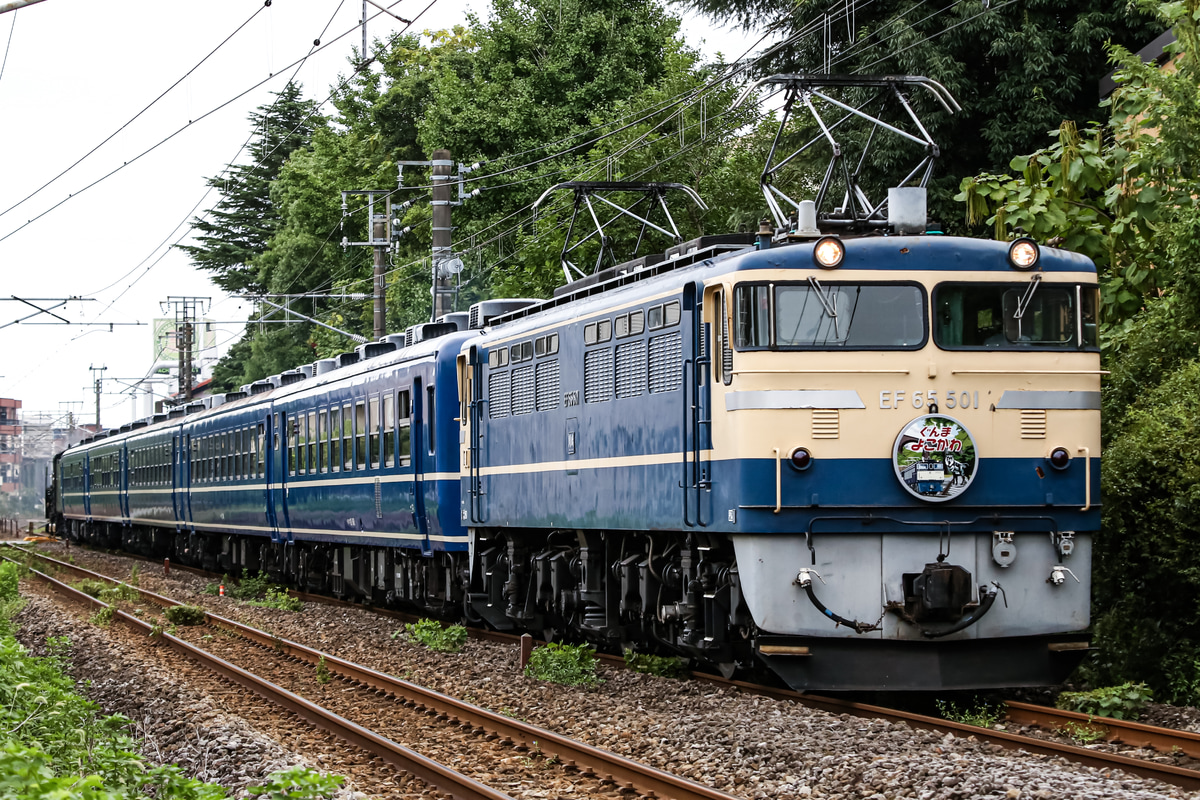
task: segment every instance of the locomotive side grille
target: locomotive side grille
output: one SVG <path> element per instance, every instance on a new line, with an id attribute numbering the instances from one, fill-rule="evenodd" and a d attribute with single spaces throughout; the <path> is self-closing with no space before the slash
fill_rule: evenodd
<path id="1" fill-rule="evenodd" d="M 490 418 L 499 418 L 509 416 L 511 404 L 511 377 L 508 371 L 502 372 L 492 372 L 489 376 L 488 410 Z"/>
<path id="2" fill-rule="evenodd" d="M 722 373 L 725 377 L 725 382 L 729 384 L 729 377 L 732 373 L 733 367 L 733 353 L 731 344 L 729 338 L 729 329 L 727 316 L 721 312 L 721 329 L 722 333 L 721 337 L 722 349 L 721 355 L 722 363 Z"/>
<path id="3" fill-rule="evenodd" d="M 469 311 L 469 329 L 473 330 L 481 327 L 480 322 L 480 311 L 478 305 L 472 305 Z"/>
<path id="4" fill-rule="evenodd" d="M 814 409 L 812 413 L 812 438 L 817 439 L 838 439 L 840 434 L 840 411 L 836 409 Z"/>
<path id="5" fill-rule="evenodd" d="M 645 342 L 641 341 L 633 341 L 617 346 L 616 351 L 616 393 L 618 398 L 624 398 L 640 396 L 644 393 L 647 376 L 647 360 Z"/>
<path id="6" fill-rule="evenodd" d="M 536 407 L 538 411 L 544 411 L 559 408 L 561 395 L 560 388 L 560 371 L 558 358 L 537 364 L 536 370 Z"/>
<path id="7" fill-rule="evenodd" d="M 585 402 L 590 403 L 603 402 L 612 399 L 614 391 L 614 371 L 613 352 L 611 348 L 605 348 L 588 351 L 585 356 L 584 379 L 585 386 L 584 390 Z"/>
<path id="8" fill-rule="evenodd" d="M 682 333 L 677 331 L 672 333 L 651 338 L 649 348 L 649 389 L 651 393 L 669 392 L 678 389 L 682 384 Z"/>
<path id="9" fill-rule="evenodd" d="M 1046 439 L 1046 411 L 1042 409 L 1021 409 L 1020 414 L 1021 439 Z"/>
<path id="10" fill-rule="evenodd" d="M 535 404 L 534 370 L 532 365 L 512 370 L 512 389 L 511 414 L 516 415 L 529 414 L 534 410 Z"/>

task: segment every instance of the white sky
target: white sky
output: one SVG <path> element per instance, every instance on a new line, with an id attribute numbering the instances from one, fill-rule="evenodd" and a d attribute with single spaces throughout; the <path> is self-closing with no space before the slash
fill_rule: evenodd
<path id="1" fill-rule="evenodd" d="M 29 306 L 8 299 L 92 297 L 96 302 L 74 302 L 53 311 L 73 322 L 102 322 L 104 326 L 34 326 L 29 323 L 56 321 L 46 315 L 0 329 L 0 396 L 22 400 L 26 419 L 38 412 L 64 415 L 71 409 L 79 422 L 95 421 L 91 366 L 106 366 L 100 421 L 110 428 L 143 415 L 143 400 L 133 401 L 127 387 L 149 373 L 154 355 L 151 323 L 169 295 L 212 298 L 208 318 L 224 322 L 245 319 L 250 306 L 225 296 L 178 251 L 165 247 L 180 237 L 205 193 L 204 177 L 217 175 L 248 138 L 247 115 L 281 88 L 333 15 L 322 44 L 333 43 L 307 61 L 297 76 L 307 98 L 326 99 L 353 48 L 361 46 L 361 0 L 281 0 L 264 9 L 262 0 L 109 0 L 48 0 L 0 16 L 0 60 L 7 58 L 0 79 L 0 213 L 9 209 L 102 142 L 178 80 L 259 10 L 252 21 L 209 59 L 118 135 L 36 196 L 0 216 L 0 326 L 35 312 Z M 684 20 L 688 43 L 735 59 L 752 43 L 738 31 L 723 31 L 702 18 Z M 412 28 L 441 29 L 463 21 L 467 8 L 486 16 L 487 0 L 437 0 Z M 182 128 L 174 138 L 92 188 L 83 188 Z M 367 23 L 372 39 L 404 26 L 382 14 Z M 219 325 L 217 340 L 221 352 L 240 335 L 241 325 Z M 410 20 L 429 0 L 404 0 L 392 10 Z M 249 89 L 248 94 L 202 120 L 198 118 Z M 212 206 L 217 197 L 210 194 L 196 212 Z M 160 384 L 158 394 L 175 390 Z M 106 325 L 143 322 L 143 326 Z"/>

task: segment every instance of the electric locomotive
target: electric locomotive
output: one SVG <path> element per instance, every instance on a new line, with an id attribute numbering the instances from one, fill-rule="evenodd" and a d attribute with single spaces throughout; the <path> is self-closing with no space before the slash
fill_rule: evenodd
<path id="1" fill-rule="evenodd" d="M 1077 633 L 1088 627 L 1091 534 L 1099 524 L 1099 357 L 1096 335 L 1097 274 L 1088 259 L 1021 240 L 1012 244 L 938 236 L 878 236 L 843 240 L 834 237 L 732 248 L 719 238 L 688 243 L 683 260 L 617 276 L 508 315 L 464 346 L 460 361 L 463 520 L 472 537 L 471 609 L 489 623 L 686 653 L 730 671 L 760 659 L 799 689 L 927 689 L 1046 684 L 1063 679 L 1087 645 Z"/>

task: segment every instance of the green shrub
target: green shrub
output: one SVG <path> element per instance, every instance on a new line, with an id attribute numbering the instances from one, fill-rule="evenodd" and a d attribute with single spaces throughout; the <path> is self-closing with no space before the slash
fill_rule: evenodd
<path id="1" fill-rule="evenodd" d="M 1118 686 L 1098 688 L 1087 692 L 1062 692 L 1055 703 L 1058 708 L 1101 717 L 1110 717 L 1116 719 L 1136 719 L 1147 704 L 1153 699 L 1151 690 L 1144 684 L 1126 683 Z"/>
<path id="2" fill-rule="evenodd" d="M 627 648 L 624 652 L 624 659 L 627 667 L 632 671 L 669 678 L 681 678 L 687 675 L 686 660 L 680 657 L 664 656 L 637 653 Z"/>
<path id="3" fill-rule="evenodd" d="M 1005 715 L 1002 708 L 984 700 L 976 699 L 973 706 L 964 705 L 961 709 L 956 703 L 939 700 L 935 703 L 939 712 L 943 718 L 963 724 L 984 728 L 992 728 L 1002 720 Z"/>
<path id="4" fill-rule="evenodd" d="M 225 579 L 228 594 L 235 599 L 246 600 L 264 599 L 269 591 L 274 587 L 266 573 L 260 571 L 257 576 L 243 576 L 235 585 L 231 586 L 229 580 Z"/>
<path id="5" fill-rule="evenodd" d="M 95 598 L 99 598 L 102 592 L 106 591 L 110 585 L 106 582 L 95 579 L 83 579 L 75 584 L 74 588 L 86 594 Z"/>
<path id="6" fill-rule="evenodd" d="M 186 605 L 181 605 L 167 608 L 164 613 L 166 617 L 172 624 L 182 626 L 191 626 L 204 624 L 206 620 L 206 613 L 204 609 L 196 606 Z"/>
<path id="7" fill-rule="evenodd" d="M 273 773 L 268 776 L 266 784 L 260 787 L 252 787 L 247 790 L 250 795 L 258 796 L 265 800 L 319 800 L 333 797 L 345 779 L 341 776 L 324 774 L 299 766 L 282 771 Z"/>
<path id="8" fill-rule="evenodd" d="M 139 566 L 136 562 L 132 564 L 130 571 L 130 576 L 127 582 L 130 585 L 136 587 L 139 585 L 140 575 L 139 570 Z"/>
<path id="9" fill-rule="evenodd" d="M 561 643 L 552 643 L 534 649 L 525 670 L 527 676 L 565 685 L 594 685 L 601 681 L 596 674 L 597 666 L 594 649 L 586 644 L 578 645 L 569 645 Z"/>
<path id="10" fill-rule="evenodd" d="M 423 619 L 415 623 L 410 623 L 405 626 L 408 636 L 432 650 L 440 652 L 458 652 L 466 641 L 468 637 L 468 632 L 462 625 L 454 624 L 444 628 L 437 621 L 430 619 Z"/>
<path id="11" fill-rule="evenodd" d="M 266 597 L 262 600 L 247 600 L 246 603 L 253 606 L 270 608 L 288 611 L 301 611 L 304 606 L 303 601 L 288 594 L 286 590 L 279 587 L 271 587 L 266 590 Z"/>
<path id="12" fill-rule="evenodd" d="M 129 602 L 131 603 L 139 601 L 141 597 L 137 589 L 124 583 L 109 586 L 101 591 L 97 597 L 102 601 L 107 603 L 114 604 L 121 602 Z"/>
<path id="13" fill-rule="evenodd" d="M 102 627 L 107 627 L 112 621 L 115 615 L 115 609 L 111 606 L 107 606 L 99 609 L 90 616 L 89 621 L 93 624 Z"/>
<path id="14" fill-rule="evenodd" d="M 318 683 L 322 684 L 326 684 L 332 681 L 332 675 L 326 663 L 324 655 L 321 655 L 315 669 L 315 676 Z"/>

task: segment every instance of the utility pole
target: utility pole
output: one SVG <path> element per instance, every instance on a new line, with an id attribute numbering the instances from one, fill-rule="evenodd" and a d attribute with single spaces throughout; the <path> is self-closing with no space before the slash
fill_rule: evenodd
<path id="1" fill-rule="evenodd" d="M 164 312 L 170 310 L 174 312 L 175 320 L 174 332 L 179 362 L 179 400 L 186 403 L 191 400 L 193 387 L 194 323 L 204 312 L 204 304 L 211 300 L 206 297 L 181 297 L 169 296 L 160 306 Z"/>
<path id="2" fill-rule="evenodd" d="M 343 237 L 342 244 L 343 248 L 350 246 L 371 246 L 374 250 L 373 285 L 373 329 L 374 339 L 378 340 L 386 334 L 386 286 L 385 277 L 387 262 L 387 252 L 390 246 L 389 232 L 391 211 L 391 190 L 345 190 L 341 192 L 343 221 L 349 212 L 347 199 L 352 196 L 366 196 L 368 200 L 369 232 L 368 242 L 350 242 L 347 237 Z M 376 213 L 376 197 L 382 198 L 383 213 Z"/>
<path id="3" fill-rule="evenodd" d="M 434 150 L 432 164 L 432 210 L 433 310 L 431 319 L 436 320 L 453 309 L 451 298 L 454 292 L 450 283 L 452 273 L 448 266 L 452 258 L 451 193 L 451 170 L 453 163 L 449 149 Z"/>
<path id="4" fill-rule="evenodd" d="M 103 366 L 99 367 L 89 366 L 89 370 L 93 373 L 93 378 L 95 398 L 95 416 L 97 431 L 100 430 L 101 421 L 100 414 L 102 386 L 103 379 L 98 373 L 106 372 L 107 367 Z"/>

